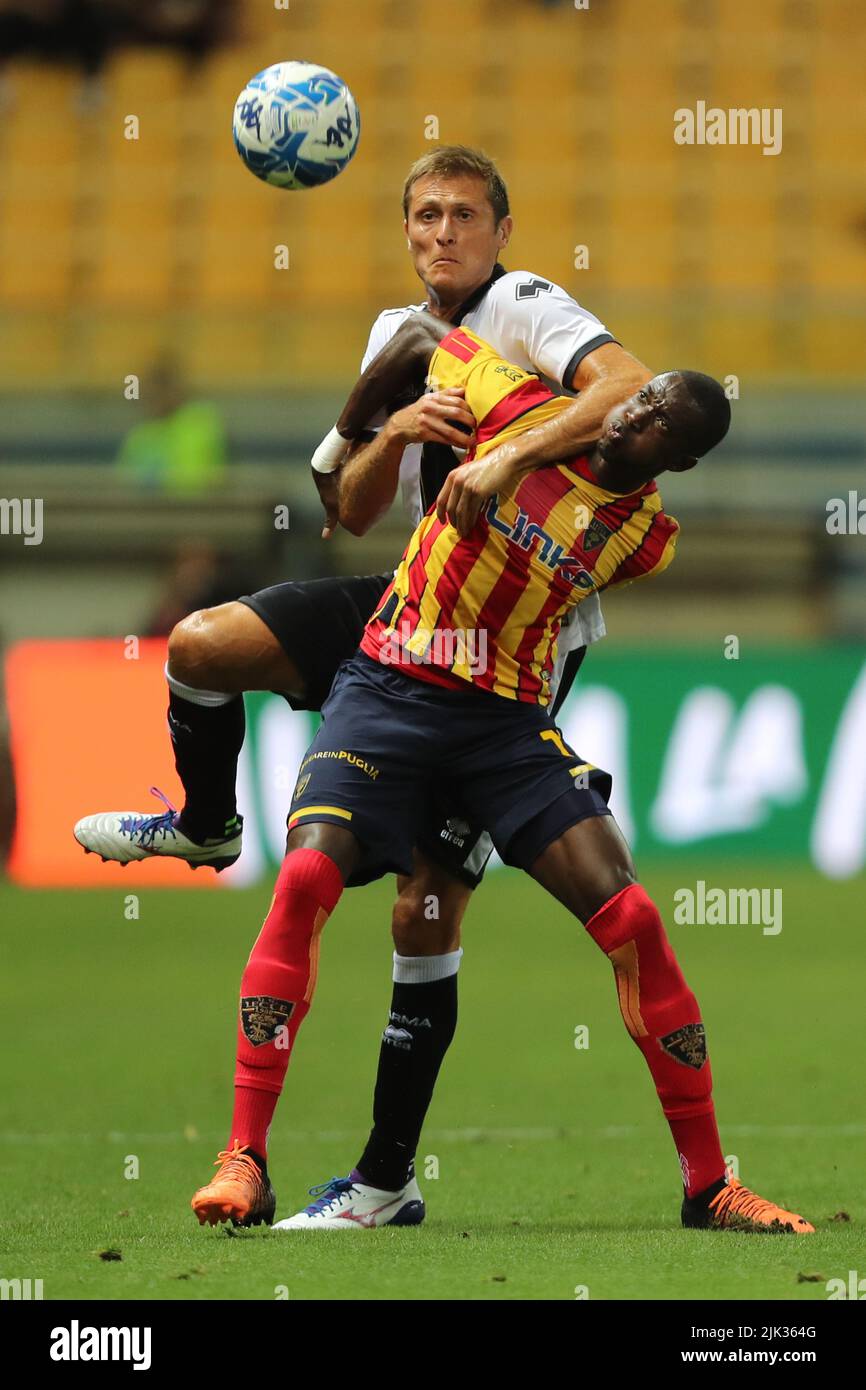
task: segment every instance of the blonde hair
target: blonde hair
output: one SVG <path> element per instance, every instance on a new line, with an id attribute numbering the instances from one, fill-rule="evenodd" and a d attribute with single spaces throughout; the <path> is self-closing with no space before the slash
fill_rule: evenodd
<path id="1" fill-rule="evenodd" d="M 509 204 L 506 186 L 495 164 L 482 151 L 460 145 L 439 146 L 417 160 L 410 169 L 405 181 L 403 191 L 403 206 L 404 218 L 408 218 L 408 214 L 412 185 L 419 179 L 433 175 L 448 177 L 459 175 L 477 176 L 483 178 L 496 225 L 509 213 Z"/>

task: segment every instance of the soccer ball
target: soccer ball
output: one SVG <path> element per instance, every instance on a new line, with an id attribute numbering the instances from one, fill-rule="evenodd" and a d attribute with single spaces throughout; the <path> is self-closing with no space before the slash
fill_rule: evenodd
<path id="1" fill-rule="evenodd" d="M 278 187 L 295 190 L 318 186 L 336 177 L 353 156 L 358 144 L 360 121 L 357 104 L 347 85 L 332 71 L 307 62 L 291 61 L 272 65 L 252 77 L 238 97 L 234 110 L 233 129 L 235 146 L 248 169 L 259 178 Z"/>

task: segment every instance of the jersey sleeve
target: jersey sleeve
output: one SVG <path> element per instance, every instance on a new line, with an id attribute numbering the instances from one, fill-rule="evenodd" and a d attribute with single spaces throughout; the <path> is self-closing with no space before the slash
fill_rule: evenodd
<path id="1" fill-rule="evenodd" d="M 372 324 L 367 344 L 361 363 L 360 371 L 362 374 L 386 344 L 390 336 L 386 328 L 386 313 L 382 312 Z"/>
<path id="2" fill-rule="evenodd" d="M 476 441 L 480 444 L 490 438 L 519 416 L 541 403 L 552 399 L 552 393 L 535 375 L 522 369 L 506 359 L 468 329 L 455 328 L 441 340 L 431 359 L 427 382 L 433 389 L 440 390 L 455 386 L 464 386 L 466 404 L 476 418 Z"/>
<path id="3" fill-rule="evenodd" d="M 520 271 L 506 274 L 491 288 L 489 305 L 493 330 L 491 334 L 505 357 L 526 357 L 538 371 L 570 391 L 575 370 L 582 359 L 597 347 L 616 340 L 599 318 L 584 308 L 561 287 L 529 272 Z"/>

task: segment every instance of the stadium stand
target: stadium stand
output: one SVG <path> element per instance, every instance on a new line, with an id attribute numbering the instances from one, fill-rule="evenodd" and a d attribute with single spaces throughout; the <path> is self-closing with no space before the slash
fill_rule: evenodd
<path id="1" fill-rule="evenodd" d="M 673 509 L 702 528 L 701 567 L 675 566 L 667 593 L 686 632 L 695 584 L 710 592 L 734 573 L 775 574 L 772 623 L 814 630 L 827 599 L 817 574 L 823 498 L 857 482 L 864 430 L 855 392 L 866 370 L 866 209 L 861 176 L 863 14 L 854 0 L 660 0 L 612 0 L 587 17 L 569 5 L 495 4 L 366 0 L 341 27 L 323 0 L 307 0 L 287 13 L 266 4 L 242 6 L 233 39 L 197 60 L 164 47 L 117 49 L 94 81 L 76 69 L 20 57 L 0 68 L 0 435 L 6 493 L 38 463 L 66 518 L 57 530 L 58 564 L 126 551 L 156 572 L 184 524 L 165 501 L 152 497 L 135 515 L 136 543 L 120 518 L 129 502 L 104 482 L 129 419 L 122 383 L 161 353 L 171 351 L 194 387 L 223 401 L 236 447 L 233 481 L 197 524 L 202 537 L 224 546 L 232 505 L 238 506 L 236 541 L 258 553 L 265 576 L 285 573 L 286 555 L 261 528 L 261 510 L 282 499 L 313 521 L 305 463 L 357 368 L 370 323 L 382 307 L 419 297 L 400 234 L 400 192 L 408 165 L 434 141 L 479 144 L 502 165 L 517 222 L 504 264 L 543 270 L 604 317 L 623 342 L 652 365 L 689 363 L 739 383 L 738 426 L 713 477 L 665 492 Z M 312 193 L 288 194 L 264 186 L 244 172 L 232 146 L 229 113 L 246 77 L 286 53 L 288 32 L 294 51 L 312 54 L 350 80 L 363 113 L 359 154 L 339 180 Z M 768 158 L 754 147 L 728 147 L 716 158 L 673 141 L 674 110 L 701 100 L 721 107 L 780 106 L 784 113 L 784 154 Z M 357 543 L 339 539 L 323 560 L 294 531 L 291 570 L 357 564 Z M 397 518 L 365 542 L 366 564 L 388 564 L 404 527 Z M 756 508 L 788 529 L 782 539 L 744 522 Z M 800 615 L 779 620 L 776 600 L 784 590 Z M 18 585 L 22 572 L 6 558 L 0 583 Z M 89 496 L 93 533 L 72 502 Z M 289 250 L 288 270 L 274 268 L 275 249 Z M 588 247 L 589 268 L 574 266 L 578 247 Z"/>

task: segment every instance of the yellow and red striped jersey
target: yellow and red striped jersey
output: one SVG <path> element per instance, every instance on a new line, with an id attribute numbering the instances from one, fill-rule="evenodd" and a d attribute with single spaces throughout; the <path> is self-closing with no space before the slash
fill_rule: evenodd
<path id="1" fill-rule="evenodd" d="M 429 682 L 462 689 L 467 681 L 507 698 L 547 704 L 560 622 L 565 612 L 592 592 L 663 571 L 673 558 L 679 524 L 664 513 L 655 481 L 625 496 L 598 486 L 585 455 L 528 473 L 508 491 L 491 498 L 470 535 L 463 539 L 449 522 L 440 523 L 432 507 L 410 538 L 392 583 L 366 627 L 360 648 L 370 656 Z M 467 457 L 478 457 L 569 406 L 569 398 L 554 396 L 536 377 L 506 361 L 466 328 L 456 328 L 441 341 L 430 363 L 428 382 L 435 390 L 460 384 L 477 422 L 475 448 Z"/>

